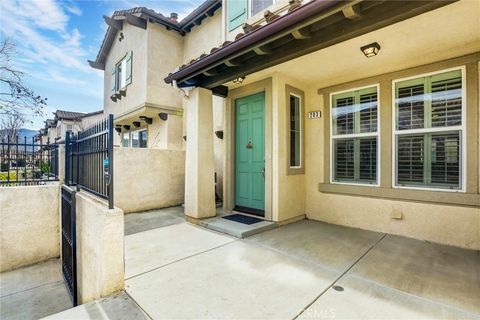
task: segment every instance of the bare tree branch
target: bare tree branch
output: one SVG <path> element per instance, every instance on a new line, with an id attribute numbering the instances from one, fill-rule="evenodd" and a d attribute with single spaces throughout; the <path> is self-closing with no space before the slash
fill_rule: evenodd
<path id="1" fill-rule="evenodd" d="M 24 84 L 23 79 L 24 73 L 12 67 L 12 59 L 17 53 L 14 43 L 9 39 L 5 39 L 0 44 L 0 115 L 14 115 L 19 114 L 24 115 L 28 114 L 39 115 L 43 115 L 43 109 L 46 104 L 47 99 L 35 94 L 35 93 Z"/>

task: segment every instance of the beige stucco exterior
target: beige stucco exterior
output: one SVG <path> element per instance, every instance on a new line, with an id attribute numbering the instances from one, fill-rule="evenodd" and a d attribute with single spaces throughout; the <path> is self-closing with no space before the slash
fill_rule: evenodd
<path id="1" fill-rule="evenodd" d="M 115 205 L 120 208 L 126 213 L 135 212 L 166 207 L 179 205 L 183 203 L 184 199 L 184 194 L 185 150 L 136 149 L 114 148 L 114 181 Z"/>
<path id="2" fill-rule="evenodd" d="M 122 209 L 108 209 L 108 204 L 104 201 L 85 192 L 81 191 L 76 194 L 77 260 L 77 275 L 78 297 L 79 302 L 83 304 L 108 295 L 123 289 L 124 283 L 124 218 Z"/>
<path id="3" fill-rule="evenodd" d="M 0 257 L 0 272 L 11 270 L 60 256 L 59 208 L 59 184 L 55 183 L 51 185 L 40 186 L 0 187 Z"/>

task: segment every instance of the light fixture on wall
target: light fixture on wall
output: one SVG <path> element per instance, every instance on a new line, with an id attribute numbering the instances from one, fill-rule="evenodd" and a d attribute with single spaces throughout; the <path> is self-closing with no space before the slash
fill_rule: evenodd
<path id="1" fill-rule="evenodd" d="M 377 55 L 381 47 L 380 46 L 377 42 L 373 42 L 360 48 L 361 50 L 367 58 L 372 57 Z"/>
<path id="2" fill-rule="evenodd" d="M 245 76 L 237 78 L 232 81 L 234 84 L 242 84 L 245 78 Z"/>

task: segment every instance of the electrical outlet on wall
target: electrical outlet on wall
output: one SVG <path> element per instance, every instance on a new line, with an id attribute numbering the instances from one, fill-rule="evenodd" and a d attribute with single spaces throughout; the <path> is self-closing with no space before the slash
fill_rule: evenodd
<path id="1" fill-rule="evenodd" d="M 401 210 L 397 209 L 393 209 L 391 212 L 390 216 L 392 219 L 401 220 L 403 219 L 403 215 Z"/>

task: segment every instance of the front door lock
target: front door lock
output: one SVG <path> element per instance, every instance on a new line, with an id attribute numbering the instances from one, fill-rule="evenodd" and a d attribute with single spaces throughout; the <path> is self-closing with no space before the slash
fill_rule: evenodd
<path id="1" fill-rule="evenodd" d="M 252 141 L 248 142 L 248 144 L 246 146 L 247 149 L 253 149 L 253 144 L 250 142 Z"/>

